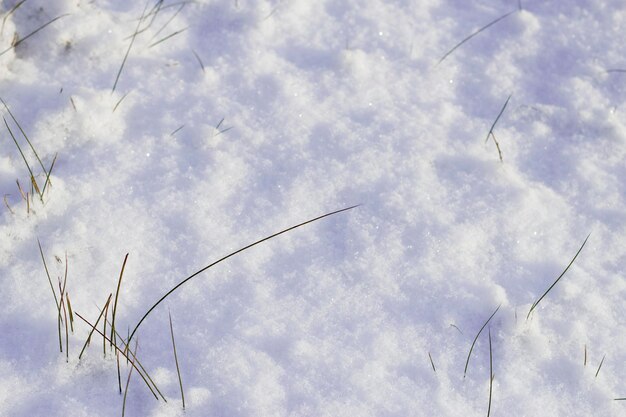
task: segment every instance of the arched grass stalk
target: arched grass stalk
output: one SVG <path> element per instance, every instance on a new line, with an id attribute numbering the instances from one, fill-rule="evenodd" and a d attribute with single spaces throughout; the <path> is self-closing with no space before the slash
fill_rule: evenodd
<path id="1" fill-rule="evenodd" d="M 476 342 L 481 333 L 495 315 L 501 306 L 500 304 L 483 325 L 478 332 L 473 341 L 469 351 L 464 370 L 464 378 L 465 378 L 467 371 L 471 355 Z"/>
<path id="2" fill-rule="evenodd" d="M 533 311 L 542 300 L 552 289 L 564 275 L 568 270 L 576 259 L 584 247 L 590 235 L 590 233 L 585 239 L 581 246 L 573 258 L 570 262 L 565 269 L 548 289 L 544 293 L 540 298 L 533 303 L 528 313 L 527 318 L 528 319 Z"/>
<path id="3" fill-rule="evenodd" d="M 437 65 L 441 64 L 444 60 L 458 48 L 471 39 L 480 33 L 485 30 L 506 18 L 519 10 L 514 10 L 503 15 L 487 24 L 471 34 L 465 38 L 457 44 L 445 54 L 443 56 L 438 62 Z"/>
<path id="4" fill-rule="evenodd" d="M 264 242 L 295 229 L 333 215 L 358 207 L 360 205 L 355 205 L 331 212 L 325 214 L 290 227 L 256 241 L 233 252 L 202 268 L 189 276 L 176 285 L 162 296 L 156 303 L 152 305 L 139 321 L 131 333 L 127 342 L 128 345 L 142 323 L 154 309 L 170 295 L 190 280 L 207 270 L 231 257 L 236 255 Z"/>

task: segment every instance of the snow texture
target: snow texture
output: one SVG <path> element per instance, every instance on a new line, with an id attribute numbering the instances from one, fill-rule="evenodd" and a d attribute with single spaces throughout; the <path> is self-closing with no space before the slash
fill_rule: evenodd
<path id="1" fill-rule="evenodd" d="M 63 354 L 59 350 L 57 310 L 38 247 L 39 239 L 56 293 L 67 268 L 66 290 L 74 310 L 94 324 L 109 294 L 115 294 L 124 256 L 129 253 L 119 295 L 115 324 L 123 339 L 158 299 L 186 277 L 218 259 L 261 238 L 317 216 L 356 204 L 361 206 L 305 225 L 240 253 L 194 277 L 165 299 L 142 323 L 129 345 L 168 401 L 156 401 L 135 370 L 131 375 L 124 413 L 128 416 L 485 416 L 489 400 L 489 331 L 493 358 L 492 416 L 625 416 L 626 392 L 626 242 L 626 43 L 626 10 L 622 1 L 460 0 L 222 0 L 170 1 L 0 0 L 0 95 L 42 159 L 42 168 L 6 107 L 0 131 L 0 396 L 1 416 L 109 416 L 122 414 L 123 395 L 119 395 L 116 358 L 96 332 L 81 359 L 77 358 L 91 328 L 75 316 L 66 362 L 65 321 L 61 324 Z M 187 408 L 183 411 L 167 313 L 171 314 Z M 527 318 L 530 308 L 565 269 L 590 233 L 589 239 L 570 268 Z M 464 368 L 474 337 L 498 305 L 499 310 L 478 337 L 464 377 Z M 17 140 L 43 196 L 39 196 L 8 127 Z M 123 391 L 131 367 L 120 356 Z M 113 90 L 126 51 L 128 56 Z"/>

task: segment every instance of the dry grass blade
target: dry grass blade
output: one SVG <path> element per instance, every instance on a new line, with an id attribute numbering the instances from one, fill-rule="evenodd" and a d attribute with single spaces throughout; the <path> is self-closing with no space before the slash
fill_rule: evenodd
<path id="1" fill-rule="evenodd" d="M 481 333 L 495 315 L 501 306 L 502 305 L 499 305 L 492 314 L 483 325 L 478 332 L 473 341 L 470 349 L 468 355 L 465 366 L 464 373 L 464 378 L 465 378 L 467 371 L 471 355 L 476 342 Z"/>
<path id="2" fill-rule="evenodd" d="M 438 62 L 437 65 L 441 64 L 444 60 L 458 48 L 471 39 L 483 31 L 494 25 L 519 10 L 515 10 L 510 12 L 509 12 L 492 21 L 486 25 L 474 32 L 465 38 L 445 54 L 443 56 Z"/>
<path id="3" fill-rule="evenodd" d="M 69 315 L 70 328 L 72 333 L 74 333 L 74 329 L 73 324 L 74 320 L 73 313 L 71 306 L 69 295 L 70 294 L 66 293 L 66 299 L 67 307 Z"/>
<path id="4" fill-rule="evenodd" d="M 181 33 L 186 31 L 189 28 L 186 28 L 179 30 L 172 33 L 149 45 L 149 48 L 151 48 L 175 36 Z"/>
<path id="5" fill-rule="evenodd" d="M 490 415 L 491 408 L 492 402 L 493 380 L 494 380 L 493 369 L 493 362 L 492 345 L 492 341 L 491 337 L 490 328 L 489 329 L 489 346 L 490 374 L 489 393 L 489 397 L 488 408 L 487 417 L 491 416 Z"/>
<path id="6" fill-rule="evenodd" d="M 151 40 L 157 37 L 173 20 L 182 10 L 186 5 L 186 3 L 184 3 L 180 5 L 180 6 L 172 16 L 158 29 L 152 37 Z"/>
<path id="7" fill-rule="evenodd" d="M 128 390 L 129 385 L 132 372 L 134 368 L 134 359 L 136 356 L 136 354 L 138 346 L 138 340 L 136 340 L 135 346 L 135 350 L 133 355 L 133 359 L 131 360 L 131 364 L 132 366 L 130 367 L 124 392 L 123 400 L 122 417 L 124 417 L 125 413 L 125 409 Z"/>
<path id="8" fill-rule="evenodd" d="M 8 131 L 18 149 L 19 152 L 29 172 L 31 180 L 35 185 L 36 183 L 35 178 L 32 170 L 21 148 L 7 122 L 5 118 L 3 116 L 3 120 Z"/>
<path id="9" fill-rule="evenodd" d="M 584 348 L 584 366 L 586 366 L 587 362 L 587 348 L 585 343 Z"/>
<path id="10" fill-rule="evenodd" d="M 584 247 L 587 241 L 590 236 L 590 233 L 585 239 L 583 243 L 573 258 L 570 262 L 565 269 L 548 289 L 544 293 L 538 300 L 533 303 L 526 318 L 528 319 L 533 311 L 542 300 L 552 289 L 565 274 L 574 262 Z"/>
<path id="11" fill-rule="evenodd" d="M 58 16 L 49 21 L 30 33 L 22 38 L 20 38 L 15 42 L 13 42 L 11 46 L 0 53 L 0 55 L 2 55 L 7 52 L 13 48 L 15 48 L 24 41 L 37 33 L 42 30 L 49 25 L 60 19 L 69 15 L 70 14 L 65 14 Z"/>
<path id="12" fill-rule="evenodd" d="M 489 131 L 485 140 L 485 144 L 491 136 L 496 146 L 499 156 L 500 161 L 503 162 L 503 159 L 501 150 L 498 142 L 496 138 L 494 133 L 494 129 L 497 123 L 504 112 L 507 106 L 512 95 L 509 95 L 505 102 L 496 118 L 491 126 Z"/>
<path id="13" fill-rule="evenodd" d="M 181 125 L 181 126 L 177 128 L 177 129 L 170 133 L 170 136 L 173 136 L 182 129 L 183 129 L 185 125 Z"/>
<path id="14" fill-rule="evenodd" d="M 149 0 L 145 5 L 144 9 L 140 18 L 137 24 L 136 30 L 131 37 L 130 43 L 121 64 L 117 74 L 115 80 L 114 84 L 112 88 L 112 92 L 114 92 L 119 81 L 122 72 L 129 55 L 132 47 L 137 36 L 139 32 L 141 24 L 145 18 L 145 13 L 147 9 Z"/>
<path id="15" fill-rule="evenodd" d="M 44 186 L 42 190 L 42 197 L 45 193 L 46 187 L 49 185 L 51 185 L 50 178 L 50 177 L 56 161 L 57 159 L 58 154 L 56 152 L 50 167 L 46 175 L 46 180 L 44 184 Z"/>
<path id="16" fill-rule="evenodd" d="M 436 374 L 436 368 L 430 352 L 428 352 L 429 359 L 433 370 Z"/>
<path id="17" fill-rule="evenodd" d="M 130 358 L 122 349 L 120 349 L 117 345 L 113 344 L 114 348 L 128 360 L 137 371 L 140 375 L 153 395 L 158 401 L 158 398 L 152 387 L 148 382 L 141 371 L 137 367 L 135 363 L 136 361 L 136 356 L 129 350 L 130 355 L 134 358 L 132 362 Z M 106 338 L 106 335 L 102 334 L 97 328 L 97 323 L 93 325 L 81 315 L 77 312 L 75 312 L 75 315 L 85 322 L 91 329 L 90 334 L 94 332 L 94 331 Z"/>
<path id="18" fill-rule="evenodd" d="M 11 207 L 10 206 L 8 202 L 7 197 L 10 194 L 5 194 L 3 197 L 3 198 L 5 205 L 11 214 L 15 214 Z"/>
<path id="19" fill-rule="evenodd" d="M 67 252 L 65 258 L 65 270 L 63 284 L 59 280 L 59 284 L 60 296 L 59 303 L 62 307 L 65 327 L 66 354 L 66 361 L 69 362 L 69 340 L 68 323 L 67 312 L 64 301 L 67 281 L 68 271 Z M 59 310 L 59 319 L 61 312 Z"/>
<path id="20" fill-rule="evenodd" d="M 47 171 L 42 161 L 24 130 L 13 114 L 5 101 L 0 97 L 0 101 L 3 105 L 9 114 L 11 118 L 18 128 L 24 137 L 40 165 L 45 174 Z"/>
<path id="21" fill-rule="evenodd" d="M 199 56 L 196 52 L 196 51 L 192 49 L 192 52 L 197 60 L 203 72 L 205 72 L 205 68 L 204 64 Z"/>
<path id="22" fill-rule="evenodd" d="M 173 327 L 172 322 L 171 313 L 169 313 L 169 320 L 172 342 L 175 361 L 178 377 L 180 389 L 181 391 L 182 405 L 183 411 L 185 408 L 185 402 L 183 386 L 181 377 L 179 364 L 177 356 L 177 352 L 175 343 Z"/>
<path id="23" fill-rule="evenodd" d="M 605 359 L 605 356 L 607 355 L 604 355 L 601 361 L 595 374 L 595 378 L 597 378 L 598 375 Z"/>
<path id="24" fill-rule="evenodd" d="M 62 340 L 60 322 L 60 310 L 61 308 L 50 275 L 40 241 L 37 238 L 37 241 L 41 257 L 50 286 L 54 298 L 57 311 L 57 320 L 58 334 L 59 340 L 60 352 L 62 352 Z"/>
<path id="25" fill-rule="evenodd" d="M 85 349 L 89 345 L 93 332 L 96 331 L 101 334 L 101 332 L 96 329 L 97 326 L 99 322 L 102 317 L 106 307 L 107 307 L 110 302 L 112 295 L 113 294 L 109 294 L 105 306 L 98 317 L 89 334 L 81 351 L 79 355 L 79 360 L 81 359 Z M 82 320 L 82 317 L 78 315 L 78 313 L 75 314 L 80 317 Z M 105 337 L 104 334 L 103 337 Z"/>
<path id="26" fill-rule="evenodd" d="M 122 102 L 128 95 L 131 92 L 127 92 L 127 93 L 123 95 L 115 105 L 112 111 L 112 113 L 114 113 L 118 107 Z"/>
<path id="27" fill-rule="evenodd" d="M 111 346 L 115 341 L 116 336 L 115 331 L 115 323 L 118 301 L 119 296 L 119 292 L 121 285 L 122 279 L 127 261 L 129 254 L 128 252 L 125 256 L 121 269 L 115 294 L 115 298 L 113 307 L 111 325 L 111 333 L 110 337 L 111 341 Z"/>
<path id="28" fill-rule="evenodd" d="M 4 17 L 2 22 L 2 26 L 0 31 L 0 35 L 2 35 L 3 34 L 5 25 L 7 20 L 21 5 L 27 1 L 28 0 L 21 0 L 12 7 L 7 13 Z"/>
<path id="29" fill-rule="evenodd" d="M 156 307 L 170 295 L 187 282 L 212 267 L 226 260 L 259 244 L 295 229 L 333 215 L 353 209 L 360 205 L 354 205 L 322 215 L 298 224 L 263 238 L 232 252 L 225 256 L 202 268 L 189 276 L 176 285 L 166 293 L 154 304 L 148 310 L 139 321 L 131 333 L 128 342 L 129 344 L 141 324 Z"/>

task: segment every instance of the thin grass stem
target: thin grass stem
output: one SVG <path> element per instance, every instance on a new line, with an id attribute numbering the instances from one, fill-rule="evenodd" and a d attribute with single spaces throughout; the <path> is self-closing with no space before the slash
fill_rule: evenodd
<path id="1" fill-rule="evenodd" d="M 538 300 L 533 303 L 526 318 L 528 319 L 533 311 L 542 300 L 552 289 L 559 281 L 565 274 L 574 262 L 584 247 L 590 235 L 590 233 L 585 239 L 581 246 L 573 258 L 570 262 L 565 269 L 554 282 L 543 294 Z"/>
<path id="2" fill-rule="evenodd" d="M 175 36 L 186 31 L 189 28 L 183 28 L 183 29 L 176 31 L 172 33 L 149 45 L 148 48 L 151 48 Z"/>
<path id="3" fill-rule="evenodd" d="M 115 333 L 115 324 L 117 308 L 120 288 L 123 276 L 129 254 L 128 252 L 125 256 L 121 269 L 116 290 L 115 294 L 115 298 L 113 306 L 111 325 L 111 333 L 110 337 L 111 341 L 111 346 L 115 341 L 116 336 Z"/>
<path id="4" fill-rule="evenodd" d="M 202 268 L 184 279 L 163 295 L 157 302 L 152 305 L 139 321 L 131 333 L 128 342 L 129 343 L 141 324 L 154 309 L 170 295 L 183 285 L 203 272 L 220 263 L 263 242 L 267 241 L 287 232 L 330 216 L 353 209 L 360 205 L 355 205 L 331 212 L 325 214 L 298 224 L 263 238 L 232 252 L 225 256 Z"/>
<path id="5" fill-rule="evenodd" d="M 115 90 L 122 72 L 129 55 L 132 47 L 137 36 L 138 35 L 140 26 L 144 18 L 149 2 L 148 0 L 145 5 L 141 16 L 137 24 L 136 29 L 131 38 L 131 40 L 123 59 L 117 74 L 115 80 L 114 84 L 112 88 L 112 94 Z"/>
<path id="6" fill-rule="evenodd" d="M 0 56 L 12 49 L 17 47 L 20 44 L 46 27 L 51 24 L 60 19 L 69 15 L 70 14 L 64 14 L 59 16 L 58 16 L 49 21 L 30 33 L 22 38 L 18 39 L 15 43 L 14 41 L 11 46 L 0 53 Z"/>
<path id="7" fill-rule="evenodd" d="M 519 10 L 514 10 L 503 15 L 492 21 L 471 34 L 465 38 L 457 44 L 445 54 L 440 59 L 437 64 L 437 65 L 441 64 L 444 60 L 458 48 L 471 39 L 483 31 L 494 25 L 509 16 L 518 11 Z"/>
<path id="8" fill-rule="evenodd" d="M 500 304 L 483 325 L 478 332 L 475 337 L 470 348 L 466 362 L 464 370 L 464 378 L 465 378 L 467 371 L 471 355 L 476 342 L 481 333 L 495 315 L 501 306 Z"/>
<path id="9" fill-rule="evenodd" d="M 103 334 L 101 332 L 97 330 L 97 326 L 99 322 L 102 317 L 106 307 L 109 303 L 111 299 L 112 295 L 110 293 L 105 304 L 105 308 L 103 308 L 98 317 L 87 338 L 79 355 L 79 360 L 81 359 L 84 352 L 86 348 L 90 343 L 91 337 L 94 331 L 96 331 L 101 334 Z M 77 312 L 76 315 L 80 317 Z"/>
<path id="10" fill-rule="evenodd" d="M 141 376 L 147 386 L 155 398 L 158 400 L 158 398 L 152 387 L 148 382 L 142 373 L 137 367 L 135 363 L 135 360 L 131 361 L 128 355 L 123 352 L 118 346 L 114 344 L 114 348 L 125 357 L 128 358 L 127 359 L 137 371 Z M 77 312 L 75 312 L 75 315 L 85 322 L 89 326 L 91 327 L 91 333 L 96 332 L 106 338 L 106 335 L 103 335 L 97 328 L 97 323 L 93 325 L 81 315 Z M 136 360 L 136 356 L 129 350 L 130 355 Z"/>
<path id="11" fill-rule="evenodd" d="M 175 343 L 173 327 L 172 322 L 171 313 L 167 313 L 169 314 L 169 320 L 172 343 L 175 361 L 178 377 L 181 394 L 182 404 L 183 411 L 185 408 L 185 402 L 183 386 L 182 381 L 179 364 L 177 356 L 177 352 Z"/>
<path id="12" fill-rule="evenodd" d="M 490 417 L 491 407 L 492 403 L 493 383 L 494 378 L 493 369 L 493 363 L 492 342 L 490 329 L 490 327 L 488 331 L 489 339 L 489 356 L 490 372 L 489 395 L 487 417 Z"/>
<path id="13" fill-rule="evenodd" d="M 604 355 L 601 361 L 595 374 L 595 378 L 597 378 L 601 368 L 605 359 L 606 355 Z"/>
<path id="14" fill-rule="evenodd" d="M 138 340 L 137 338 L 135 345 L 135 350 L 131 364 L 132 366 L 130 367 L 124 392 L 123 400 L 122 417 L 124 417 L 125 413 L 126 402 L 127 396 L 130 380 L 134 366 L 134 359 L 136 356 L 136 354 L 138 346 Z"/>

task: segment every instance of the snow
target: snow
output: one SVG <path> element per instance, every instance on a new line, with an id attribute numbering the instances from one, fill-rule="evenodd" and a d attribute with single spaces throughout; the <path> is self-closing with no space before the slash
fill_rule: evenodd
<path id="1" fill-rule="evenodd" d="M 305 225 L 240 253 L 197 275 L 166 298 L 141 324 L 130 345 L 168 402 L 156 401 L 136 371 L 132 372 L 124 411 L 127 416 L 432 416 L 487 415 L 489 396 L 489 331 L 492 339 L 493 376 L 491 415 L 542 416 L 623 416 L 626 392 L 625 312 L 626 154 L 625 73 L 626 50 L 621 40 L 626 23 L 626 12 L 618 0 L 551 2 L 499 0 L 356 1 L 252 0 L 175 2 L 28 0 L 11 12 L 18 0 L 3 0 L 0 57 L 0 94 L 44 162 L 42 168 L 6 108 L 0 109 L 26 157 L 40 187 L 58 153 L 43 200 L 32 196 L 29 172 L 5 125 L 0 133 L 0 255 L 0 416 L 106 416 L 122 414 L 115 357 L 97 333 L 79 361 L 90 327 L 76 317 L 69 338 L 69 360 L 59 349 L 56 308 L 38 247 L 39 239 L 54 285 L 67 274 L 67 290 L 73 310 L 94 323 L 109 294 L 114 296 L 125 254 L 129 253 L 120 290 L 115 326 L 124 338 L 154 303 L 187 276 L 254 241 L 323 214 L 357 204 L 356 208 Z M 183 412 L 167 313 L 172 317 L 186 406 Z M 530 308 L 565 269 L 590 233 L 590 238 L 568 270 L 527 319 Z M 478 338 L 464 377 L 464 368 L 474 336 L 497 307 L 501 307 Z M 493 129 L 504 160 L 487 134 L 510 94 L 511 98 Z M 471 38 L 441 60 L 460 41 L 510 11 L 509 15 Z M 63 16 L 11 49 L 15 33 L 20 39 L 58 16 Z M 143 29 L 129 46 L 143 9 L 154 12 L 139 22 Z M 121 356 L 122 391 L 131 368 Z M 15 182 L 30 196 L 28 206 Z M 127 49 L 128 57 L 112 92 Z"/>

